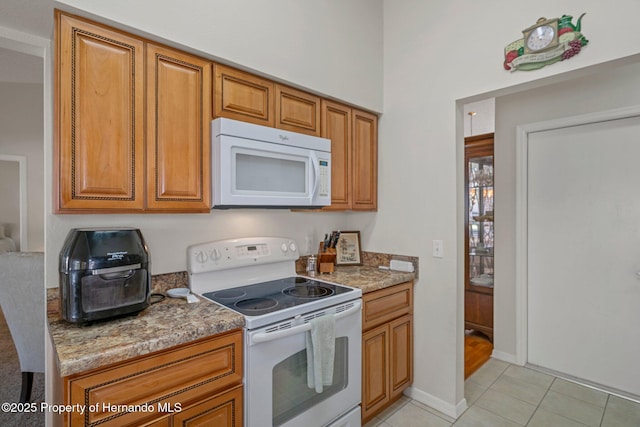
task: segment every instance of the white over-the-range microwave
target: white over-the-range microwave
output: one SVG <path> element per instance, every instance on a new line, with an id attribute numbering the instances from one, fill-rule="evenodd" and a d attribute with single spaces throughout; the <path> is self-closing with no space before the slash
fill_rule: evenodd
<path id="1" fill-rule="evenodd" d="M 327 139 L 224 118 L 218 118 L 212 121 L 212 194 L 213 208 L 313 208 L 331 205 L 331 141 Z"/>

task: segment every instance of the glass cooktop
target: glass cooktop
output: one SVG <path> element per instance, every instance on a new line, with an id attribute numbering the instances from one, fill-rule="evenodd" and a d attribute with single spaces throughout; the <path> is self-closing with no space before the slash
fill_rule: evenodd
<path id="1" fill-rule="evenodd" d="M 354 291 L 355 289 L 339 285 L 323 282 L 300 276 L 294 276 L 251 285 L 204 293 L 203 296 L 240 313 L 246 316 L 257 316 L 282 310 L 311 302 Z"/>

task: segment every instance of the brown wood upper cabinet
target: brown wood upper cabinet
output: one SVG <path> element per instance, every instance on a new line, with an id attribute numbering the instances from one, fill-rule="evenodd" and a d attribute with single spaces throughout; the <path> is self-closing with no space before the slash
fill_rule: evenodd
<path id="1" fill-rule="evenodd" d="M 215 64 L 215 72 L 214 117 L 223 117 L 271 127 L 275 127 L 275 94 L 274 96 L 275 86 L 272 81 L 223 65 Z"/>
<path id="2" fill-rule="evenodd" d="M 155 45 L 147 45 L 147 210 L 172 210 L 179 209 L 187 211 L 197 209 L 208 212 L 210 208 L 210 128 L 211 106 L 210 98 L 211 88 L 211 63 L 200 58 Z"/>
<path id="3" fill-rule="evenodd" d="M 246 72 L 222 65 L 215 64 L 215 80 L 214 117 L 224 117 L 252 123 L 316 136 L 320 135 L 320 98 L 312 94 L 279 84 L 267 79 Z"/>
<path id="4" fill-rule="evenodd" d="M 55 94 L 55 211 L 59 213 L 140 212 L 147 211 L 170 212 L 208 212 L 210 208 L 210 154 L 211 62 L 174 50 L 152 45 L 132 35 L 56 11 L 55 68 L 56 75 Z"/>
<path id="5" fill-rule="evenodd" d="M 56 13 L 57 20 L 56 61 L 57 80 L 56 85 L 57 128 L 55 146 L 56 179 L 58 191 L 54 198 L 58 212 L 73 210 L 97 209 L 116 210 L 120 209 L 143 210 L 144 204 L 144 46 L 142 41 L 118 32 Z"/>
<path id="6" fill-rule="evenodd" d="M 320 108 L 320 97 L 288 87 L 276 84 L 276 128 L 317 136 L 320 136 L 320 125 L 321 117 Z"/>
<path id="7" fill-rule="evenodd" d="M 377 116 L 342 104 L 322 99 L 321 107 L 322 137 L 332 139 L 332 205 L 324 210 L 377 210 Z"/>

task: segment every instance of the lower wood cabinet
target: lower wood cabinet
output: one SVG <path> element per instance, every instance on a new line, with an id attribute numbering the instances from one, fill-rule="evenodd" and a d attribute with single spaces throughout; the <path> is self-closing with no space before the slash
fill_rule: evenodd
<path id="1" fill-rule="evenodd" d="M 205 426 L 228 427 L 241 427 L 243 424 L 243 386 L 238 386 L 234 389 L 206 400 L 198 404 L 186 408 L 173 416 L 173 426 Z"/>
<path id="2" fill-rule="evenodd" d="M 65 413 L 64 426 L 161 426 L 184 425 L 242 426 L 243 391 L 242 386 L 243 367 L 242 330 L 233 332 L 198 341 L 88 372 L 70 376 L 63 379 L 65 404 L 88 409 L 83 412 L 77 411 Z"/>
<path id="3" fill-rule="evenodd" d="M 413 281 L 365 294 L 363 298 L 364 307 L 363 311 L 362 380 L 362 423 L 364 424 L 399 398 L 404 390 L 412 383 L 413 377 Z"/>
<path id="4" fill-rule="evenodd" d="M 200 403 L 181 409 L 181 411 L 173 415 L 165 416 L 142 426 L 146 427 L 210 426 L 221 427 L 239 427 L 243 426 L 243 386 L 239 386 L 227 392 L 222 393 Z"/>

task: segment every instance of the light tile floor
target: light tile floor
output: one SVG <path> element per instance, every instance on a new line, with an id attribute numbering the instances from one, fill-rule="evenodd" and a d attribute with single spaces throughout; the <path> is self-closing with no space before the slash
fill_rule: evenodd
<path id="1" fill-rule="evenodd" d="M 520 426 L 537 427 L 640 427 L 640 404 L 632 401 L 602 392 L 527 368 L 521 367 L 494 359 L 490 360 L 465 381 L 465 396 L 469 408 L 456 420 L 404 396 L 396 403 L 365 425 L 365 427 L 514 427 Z"/>

